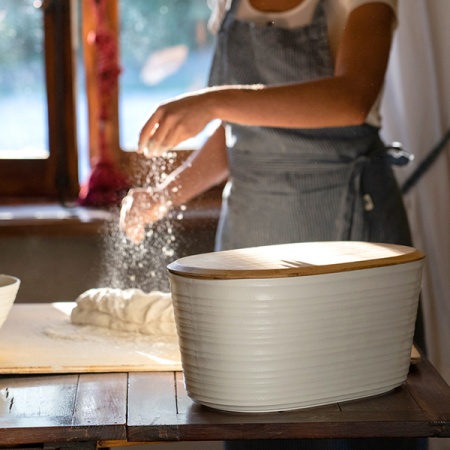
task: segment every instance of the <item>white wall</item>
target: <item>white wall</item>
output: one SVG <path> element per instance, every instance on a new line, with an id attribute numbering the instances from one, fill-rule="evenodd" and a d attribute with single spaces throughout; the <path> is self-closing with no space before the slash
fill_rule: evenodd
<path id="1" fill-rule="evenodd" d="M 415 154 L 415 163 L 396 172 L 401 183 L 408 177 L 426 156 L 440 141 L 450 127 L 450 29 L 449 25 L 450 11 L 450 0 L 400 0 L 400 23 L 391 60 L 383 107 L 384 125 L 383 135 L 387 141 L 401 141 L 406 149 Z M 416 247 L 425 252 L 427 256 L 422 295 L 424 311 L 428 357 L 446 380 L 450 383 L 450 183 L 450 143 L 447 143 L 441 155 L 413 189 L 404 195 Z M 430 443 L 432 449 L 450 450 L 450 439 L 435 439 Z"/>

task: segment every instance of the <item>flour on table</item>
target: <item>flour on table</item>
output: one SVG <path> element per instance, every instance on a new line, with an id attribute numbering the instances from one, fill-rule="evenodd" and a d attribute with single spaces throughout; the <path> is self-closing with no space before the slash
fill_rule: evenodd
<path id="1" fill-rule="evenodd" d="M 181 370 L 181 357 L 179 349 L 177 336 L 167 335 L 158 336 L 127 331 L 121 331 L 90 325 L 75 325 L 68 319 L 58 320 L 42 329 L 43 335 L 53 340 L 68 341 L 73 345 L 81 345 L 94 346 L 97 353 L 104 351 L 103 358 L 111 354 L 112 350 L 116 352 L 114 358 L 107 361 L 104 370 L 107 370 L 107 364 L 117 364 L 117 367 L 128 367 L 131 363 L 136 371 L 136 361 L 141 361 L 138 365 L 140 370 Z M 100 364 L 96 358 L 96 364 Z"/>
<path id="2" fill-rule="evenodd" d="M 92 326 L 126 333 L 130 332 L 153 336 L 177 336 L 172 301 L 170 293 L 155 291 L 146 293 L 138 289 L 97 288 L 86 291 L 76 299 L 76 305 L 71 314 L 71 320 L 72 324 Z"/>

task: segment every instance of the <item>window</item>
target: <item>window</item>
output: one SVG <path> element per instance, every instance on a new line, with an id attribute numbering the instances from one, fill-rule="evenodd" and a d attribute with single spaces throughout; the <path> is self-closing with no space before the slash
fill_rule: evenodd
<path id="1" fill-rule="evenodd" d="M 0 115 L 8 119 L 0 121 L 0 194 L 4 199 L 17 198 L 75 199 L 79 191 L 79 182 L 85 181 L 89 173 L 89 161 L 93 161 L 98 154 L 98 110 L 96 106 L 95 49 L 87 43 L 87 35 L 96 28 L 95 6 L 103 2 L 99 0 L 2 0 L 0 7 L 0 100 Z M 117 35 L 121 72 L 108 137 L 114 160 L 126 169 L 133 157 L 139 129 L 153 107 L 162 100 L 184 92 L 205 86 L 211 57 L 212 39 L 205 27 L 210 13 L 207 0 L 106 0 L 107 25 Z M 183 147 L 191 147 L 199 144 L 195 141 L 186 143 Z"/>
<path id="2" fill-rule="evenodd" d="M 207 31 L 206 24 L 211 12 L 206 0 L 122 0 L 96 3 L 92 0 L 83 0 L 81 41 L 83 45 L 88 97 L 89 146 L 91 162 L 99 158 L 100 141 L 98 121 L 99 113 L 98 85 L 100 78 L 96 73 L 95 61 L 99 59 L 100 43 L 89 45 L 89 36 L 97 30 L 104 35 L 113 31 L 118 37 L 119 64 L 121 69 L 115 111 L 104 124 L 109 158 L 126 171 L 134 184 L 141 184 L 160 177 L 156 170 L 161 171 L 161 165 L 147 164 L 134 154 L 140 128 L 155 105 L 178 94 L 205 86 L 212 53 L 212 38 Z M 166 173 L 174 168 L 185 156 L 178 152 L 172 164 L 165 167 Z M 184 149 L 198 146 L 204 136 L 183 144 Z M 81 171 L 81 180 L 85 180 L 88 170 L 86 166 Z M 153 176 L 147 177 L 147 173 L 153 170 Z M 104 52 L 111 50 L 105 46 Z"/>
<path id="3" fill-rule="evenodd" d="M 212 54 L 212 38 L 206 29 L 210 13 L 206 0 L 154 0 L 150 2 L 146 0 L 120 0 L 120 51 L 123 70 L 120 79 L 119 114 L 121 149 L 130 150 L 135 148 L 140 127 L 152 109 L 162 101 L 180 94 L 205 87 L 207 83 L 207 76 Z"/>
<path id="4" fill-rule="evenodd" d="M 47 105 L 45 83 L 44 38 L 42 12 L 30 2 L 7 0 L 0 14 L 0 62 L 2 69 L 0 73 L 0 115 L 2 119 L 0 123 L 0 154 L 2 159 L 44 159 L 49 157 L 48 144 L 48 136 L 45 125 L 47 116 Z M 33 134 L 24 132 L 24 127 L 29 123 L 40 124 L 34 130 Z"/>
<path id="5" fill-rule="evenodd" d="M 74 195 L 78 190 L 75 140 L 72 60 L 71 23 L 70 0 L 59 1 L 3 0 L 0 7 L 0 56 L 0 112 L 2 119 L 0 123 L 0 195 L 4 197 L 34 197 L 61 198 Z"/>

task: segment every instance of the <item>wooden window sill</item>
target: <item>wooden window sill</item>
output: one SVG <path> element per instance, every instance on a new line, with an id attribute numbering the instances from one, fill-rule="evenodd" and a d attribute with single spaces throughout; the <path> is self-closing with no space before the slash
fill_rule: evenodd
<path id="1" fill-rule="evenodd" d="M 41 204 L 25 204 L 0 206 L 0 236 L 60 235 L 86 235 L 99 234 L 107 222 L 118 220 L 118 208 L 109 209 L 78 207 L 65 207 L 61 205 L 52 203 L 43 203 Z M 183 219 L 176 222 L 181 232 L 216 226 L 220 209 L 220 198 L 208 196 L 193 201 L 188 204 L 186 210 L 182 211 Z"/>

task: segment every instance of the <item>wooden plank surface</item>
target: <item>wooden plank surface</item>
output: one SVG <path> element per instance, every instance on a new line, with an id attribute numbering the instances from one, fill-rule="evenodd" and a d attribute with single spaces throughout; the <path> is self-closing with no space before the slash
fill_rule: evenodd
<path id="1" fill-rule="evenodd" d="M 74 374 L 65 376 L 53 375 L 0 377 L 0 445 L 34 444 L 47 442 L 96 441 L 102 439 L 106 436 L 116 439 L 126 439 L 126 376 L 115 380 L 108 380 L 106 376 L 100 374 L 94 379 Z"/>
<path id="2" fill-rule="evenodd" d="M 128 376 L 124 373 L 112 374 L 107 373 L 103 374 L 84 374 L 80 375 L 73 415 L 72 426 L 85 429 L 88 436 L 93 437 L 93 433 L 90 427 L 95 427 L 95 440 L 101 440 L 105 439 L 118 440 L 123 439 L 126 435 L 127 401 L 127 386 Z"/>
<path id="3" fill-rule="evenodd" d="M 154 372 L 152 373 L 129 373 L 129 380 L 128 403 L 128 439 L 131 441 L 151 441 L 170 440 L 173 433 L 167 432 L 165 426 L 176 426 L 178 421 L 176 399 L 175 372 Z"/>
<path id="4" fill-rule="evenodd" d="M 424 361 L 412 367 L 408 380 L 400 387 L 386 394 L 360 400 L 288 412 L 248 414 L 224 412 L 207 408 L 195 403 L 187 396 L 181 374 L 176 374 L 175 384 L 176 398 L 176 409 L 167 396 L 168 392 L 167 387 L 172 385 L 173 381 L 170 373 L 158 373 L 158 382 L 153 381 L 153 374 L 148 374 L 145 390 L 140 386 L 130 384 L 130 396 L 138 398 L 141 404 L 150 404 L 145 416 L 137 415 L 142 406 L 135 407 L 130 405 L 129 423 L 129 441 L 192 440 L 271 439 L 366 437 L 407 437 L 448 436 L 450 428 L 450 388 L 430 364 Z M 435 409 L 433 405 L 438 396 L 440 398 Z M 151 385 L 157 392 L 153 392 L 147 387 Z M 164 405 L 163 409 L 159 409 L 157 404 Z M 152 398 L 158 398 L 156 405 Z"/>
<path id="5" fill-rule="evenodd" d="M 134 335 L 112 333 L 110 330 L 98 327 L 74 325 L 70 321 L 70 313 L 74 306 L 75 302 L 59 302 L 46 304 L 15 304 L 0 331 L 0 374 L 86 373 L 109 372 L 181 370 L 181 364 L 177 337 Z"/>
<path id="6" fill-rule="evenodd" d="M 440 437 L 450 437 L 450 390 L 449 386 L 433 366 L 427 359 L 423 358 L 420 364 L 413 366 L 409 376 L 405 383 L 405 387 L 411 396 L 421 409 L 428 417 L 433 436 Z"/>
<path id="7" fill-rule="evenodd" d="M 427 360 L 422 360 L 412 368 L 407 380 L 402 386 L 389 393 L 366 399 L 288 412 L 247 414 L 232 413 L 209 409 L 191 401 L 185 390 L 182 374 L 178 372 L 151 372 L 44 375 L 0 376 L 0 446 L 82 441 L 87 442 L 133 443 L 169 441 L 199 441 L 241 439 L 281 439 L 359 437 L 450 437 L 450 388 Z"/>
<path id="8" fill-rule="evenodd" d="M 24 427 L 46 427 L 71 425 L 79 377 L 75 374 L 66 377 L 54 376 L 55 375 L 0 379 L 0 422 L 3 427 L 19 428 Z"/>

